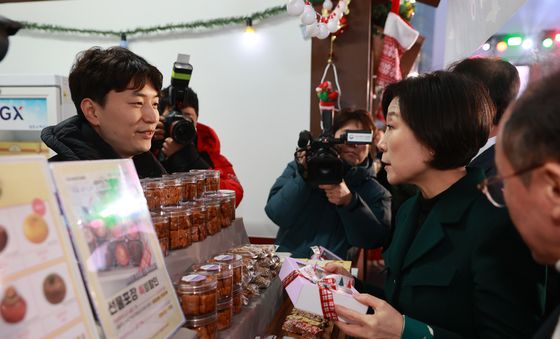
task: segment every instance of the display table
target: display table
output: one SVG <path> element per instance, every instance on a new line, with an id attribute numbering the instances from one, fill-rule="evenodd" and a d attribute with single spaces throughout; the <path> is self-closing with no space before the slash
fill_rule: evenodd
<path id="1" fill-rule="evenodd" d="M 218 332 L 218 338 L 255 338 L 255 336 L 262 336 L 267 333 L 267 329 L 274 318 L 283 301 L 283 290 L 280 279 L 277 277 L 272 280 L 270 287 L 265 290 L 261 290 L 261 296 L 253 297 L 250 305 L 242 307 L 242 312 L 232 317 L 232 325 L 229 329 Z M 180 328 L 171 339 L 197 338 L 196 332 L 187 328 Z"/>
<path id="2" fill-rule="evenodd" d="M 196 242 L 184 249 L 171 251 L 165 259 L 167 269 L 172 281 L 178 281 L 192 264 L 204 262 L 212 256 L 226 251 L 230 248 L 250 243 L 242 219 L 238 217 L 229 228 L 222 229 L 219 233 L 207 237 L 204 241 Z M 283 290 L 280 279 L 276 277 L 271 282 L 270 286 L 265 290 L 261 290 L 261 295 L 253 297 L 249 305 L 242 307 L 242 312 L 232 317 L 232 326 L 228 329 L 217 333 L 219 338 L 252 338 L 256 336 L 265 334 L 269 325 L 283 301 Z M 172 339 L 197 338 L 197 332 L 183 327 L 178 330 Z"/>
<path id="3" fill-rule="evenodd" d="M 212 256 L 219 254 L 230 248 L 250 243 L 243 223 L 243 218 L 236 218 L 231 226 L 223 229 L 216 234 L 208 236 L 205 240 L 199 242 L 195 242 L 185 249 L 173 250 L 165 259 L 166 267 L 172 282 L 178 281 L 192 264 L 204 262 Z"/>

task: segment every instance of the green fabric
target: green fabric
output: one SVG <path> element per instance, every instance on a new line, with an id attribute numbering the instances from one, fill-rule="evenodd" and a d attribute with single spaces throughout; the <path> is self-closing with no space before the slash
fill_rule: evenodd
<path id="1" fill-rule="evenodd" d="M 425 339 L 429 339 L 434 338 L 433 334 L 433 330 L 427 325 L 415 319 L 405 316 L 404 317 L 404 329 L 402 334 L 401 339 L 418 339 L 420 338 Z"/>
<path id="2" fill-rule="evenodd" d="M 542 287 L 545 277 L 545 269 L 534 262 L 529 251 L 512 224 L 506 210 L 493 207 L 475 186 L 484 178 L 481 170 L 468 168 L 468 173 L 442 194 L 413 239 L 416 216 L 419 208 L 419 194 L 408 200 L 401 208 L 396 217 L 394 238 L 384 255 L 388 273 L 385 286 L 386 300 L 400 312 L 432 327 L 436 338 L 528 338 L 536 329 L 542 314 Z"/>

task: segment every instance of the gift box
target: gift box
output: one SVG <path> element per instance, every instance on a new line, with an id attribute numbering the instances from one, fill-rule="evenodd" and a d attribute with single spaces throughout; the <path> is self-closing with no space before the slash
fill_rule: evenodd
<path id="1" fill-rule="evenodd" d="M 353 298 L 352 294 L 357 292 L 353 286 L 353 279 L 349 277 L 332 274 L 328 274 L 320 267 L 316 265 L 311 265 L 296 259 L 290 258 L 286 258 L 282 266 L 279 276 L 286 291 L 295 308 L 307 312 L 321 316 L 326 319 L 340 320 L 346 322 L 346 320 L 337 316 L 333 306 L 337 305 L 341 305 L 363 314 L 367 312 L 367 306 L 360 303 Z"/>

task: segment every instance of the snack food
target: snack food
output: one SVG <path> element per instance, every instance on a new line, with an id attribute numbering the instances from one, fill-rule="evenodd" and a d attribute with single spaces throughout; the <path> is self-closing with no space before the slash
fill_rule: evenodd
<path id="1" fill-rule="evenodd" d="M 233 313 L 236 314 L 240 313 L 242 310 L 242 290 L 241 286 L 237 286 L 237 287 L 233 292 L 233 298 L 232 296 L 233 302 Z"/>
<path id="2" fill-rule="evenodd" d="M 233 287 L 233 271 L 231 265 L 226 263 L 207 263 L 209 264 L 197 265 L 193 265 L 192 269 L 195 273 L 199 273 L 203 274 L 208 273 L 215 275 L 217 280 L 217 284 L 218 300 L 229 299 L 232 297 Z"/>
<path id="3" fill-rule="evenodd" d="M 186 317 L 186 321 L 185 325 L 189 328 L 197 331 L 198 338 L 203 339 L 217 339 L 217 313 L 215 312 L 210 314 L 201 316 Z"/>
<path id="4" fill-rule="evenodd" d="M 217 304 L 217 281 L 215 276 L 211 274 L 205 275 L 192 273 L 181 278 L 177 287 L 177 293 L 185 316 L 197 316 L 215 312 Z"/>
<path id="5" fill-rule="evenodd" d="M 226 263 L 231 265 L 233 270 L 233 282 L 234 286 L 240 285 L 242 280 L 242 259 L 241 255 L 230 253 L 223 253 L 225 254 L 218 255 L 210 259 L 209 262 L 219 262 Z"/>
<path id="6" fill-rule="evenodd" d="M 231 325 L 231 320 L 233 313 L 232 309 L 233 307 L 233 303 L 231 298 L 218 302 L 217 309 L 217 326 L 218 330 L 223 330 L 229 328 Z"/>

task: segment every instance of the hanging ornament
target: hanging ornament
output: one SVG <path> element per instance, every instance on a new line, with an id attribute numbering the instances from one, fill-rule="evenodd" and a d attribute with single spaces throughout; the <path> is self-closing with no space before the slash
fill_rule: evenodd
<path id="1" fill-rule="evenodd" d="M 320 22 L 322 23 L 317 24 L 317 38 L 322 39 L 320 40 L 324 39 L 328 37 L 330 33 L 328 29 L 326 24 L 324 22 Z"/>
<path id="2" fill-rule="evenodd" d="M 316 23 L 316 13 L 312 6 L 309 2 L 306 2 L 304 8 L 303 13 L 301 16 L 301 22 L 306 25 L 310 25 L 311 24 Z"/>
<path id="3" fill-rule="evenodd" d="M 332 35 L 338 36 L 345 32 L 345 31 L 348 27 L 347 21 L 345 16 L 342 16 L 339 21 L 338 30 Z"/>
<path id="4" fill-rule="evenodd" d="M 306 25 L 306 30 L 307 36 L 312 37 L 316 37 L 317 35 L 317 24 Z"/>
<path id="5" fill-rule="evenodd" d="M 333 16 L 331 14 L 331 18 L 328 20 L 327 25 L 328 31 L 331 33 L 335 33 L 339 28 L 339 20 Z"/>
<path id="6" fill-rule="evenodd" d="M 331 109 L 335 109 L 339 95 L 338 90 L 334 89 L 330 81 L 323 81 L 315 88 L 319 101 L 320 110 Z M 324 71 L 326 72 L 328 68 Z"/>
<path id="7" fill-rule="evenodd" d="M 287 11 L 289 15 L 294 16 L 298 16 L 302 14 L 304 9 L 305 4 L 303 0 L 290 0 L 287 5 Z"/>
<path id="8" fill-rule="evenodd" d="M 334 7 L 332 0 L 322 0 L 323 2 L 321 14 L 317 13 L 313 6 L 315 0 L 289 0 L 286 7 L 289 15 L 300 15 L 304 37 L 316 37 L 320 39 L 326 39 L 331 33 L 334 37 L 342 33 L 347 25 L 345 20 L 344 15 L 349 13 L 348 6 L 351 0 L 339 0 Z"/>

